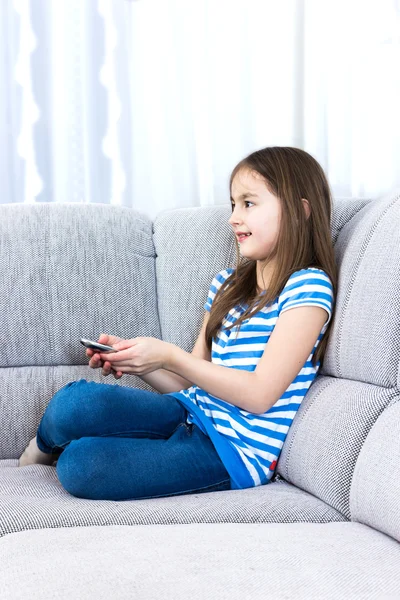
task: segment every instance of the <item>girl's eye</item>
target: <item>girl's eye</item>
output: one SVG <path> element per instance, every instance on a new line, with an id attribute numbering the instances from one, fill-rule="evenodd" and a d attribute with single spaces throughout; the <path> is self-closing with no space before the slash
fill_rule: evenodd
<path id="1" fill-rule="evenodd" d="M 245 204 L 250 204 L 254 205 L 255 204 L 250 201 L 244 201 Z M 232 211 L 233 211 L 235 207 L 235 205 L 232 201 L 231 204 Z"/>

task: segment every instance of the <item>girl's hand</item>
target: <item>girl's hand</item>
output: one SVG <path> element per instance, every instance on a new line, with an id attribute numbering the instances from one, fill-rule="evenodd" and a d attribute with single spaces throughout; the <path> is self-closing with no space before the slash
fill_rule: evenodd
<path id="1" fill-rule="evenodd" d="M 173 346 L 172 344 L 152 337 L 139 337 L 133 339 L 120 341 L 112 344 L 118 352 L 108 354 L 104 353 L 99 353 L 101 359 L 109 362 L 112 368 L 118 372 L 131 374 L 141 376 L 159 369 L 166 368 Z"/>
<path id="2" fill-rule="evenodd" d="M 99 352 L 93 350 L 87 347 L 86 354 L 91 358 L 88 365 L 92 368 L 102 368 L 102 373 L 104 376 L 108 376 L 112 370 L 115 379 L 120 379 L 123 374 L 121 371 L 116 371 L 112 369 L 110 363 L 107 359 L 104 361 L 99 357 Z M 118 342 L 122 341 L 123 339 L 116 336 L 109 335 L 105 334 L 101 334 L 97 342 L 104 344 L 113 346 Z M 106 353 L 105 356 L 109 356 Z"/>

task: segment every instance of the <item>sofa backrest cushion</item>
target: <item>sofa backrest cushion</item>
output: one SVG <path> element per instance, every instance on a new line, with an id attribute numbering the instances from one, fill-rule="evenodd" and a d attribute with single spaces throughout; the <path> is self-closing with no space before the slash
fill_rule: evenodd
<path id="1" fill-rule="evenodd" d="M 235 266 L 236 257 L 231 228 L 228 224 L 229 210 L 224 206 L 173 209 L 162 212 L 155 218 L 153 238 L 156 252 L 157 296 L 162 339 L 177 345 L 190 353 L 202 324 L 204 312 L 203 308 L 211 282 L 216 273 L 225 266 Z"/>
<path id="2" fill-rule="evenodd" d="M 322 368 L 307 393 L 288 433 L 277 467 L 278 474 L 295 485 L 318 497 L 350 518 L 350 487 L 358 454 L 371 428 L 380 414 L 396 396 L 399 390 L 400 338 L 399 332 L 400 314 L 400 190 L 395 190 L 361 209 L 341 230 L 335 246 L 336 259 L 339 267 L 339 286 L 332 330 Z"/>
<path id="3" fill-rule="evenodd" d="M 66 203 L 62 204 L 42 203 L 38 204 L 10 204 L 1 206 L 0 233 L 0 270 L 1 292 L 0 297 L 1 367 L 33 365 L 56 365 L 87 364 L 85 349 L 80 343 L 80 338 L 97 339 L 102 332 L 124 337 L 160 335 L 156 296 L 155 253 L 152 238 L 152 222 L 132 209 L 107 205 Z"/>
<path id="4" fill-rule="evenodd" d="M 111 374 L 106 380 L 97 369 L 90 369 L 85 348 L 80 342 L 81 337 L 97 340 L 102 332 L 125 338 L 144 336 L 161 338 L 156 293 L 155 255 L 152 237 L 152 222 L 145 216 L 129 208 L 110 205 L 65 203 L 0 205 L 0 420 L 2 434 L 0 438 L 0 459 L 17 458 L 34 435 L 44 410 L 52 396 L 67 383 L 81 378 L 131 387 L 151 388 L 138 377 L 126 375 L 116 383 Z"/>
<path id="5" fill-rule="evenodd" d="M 360 211 L 342 229 L 335 246 L 336 260 L 340 270 L 339 290 L 336 307 L 333 329 L 321 373 L 336 377 L 359 381 L 389 388 L 400 384 L 399 374 L 400 340 L 399 332 L 400 314 L 400 305 L 398 301 L 400 294 L 400 188 L 371 203 Z"/>
<path id="6" fill-rule="evenodd" d="M 361 450 L 356 463 L 350 494 L 351 519 L 374 528 L 392 537 L 400 543 L 400 512 L 399 508 L 400 494 L 400 395 L 398 395 L 379 417 L 370 431 Z"/>

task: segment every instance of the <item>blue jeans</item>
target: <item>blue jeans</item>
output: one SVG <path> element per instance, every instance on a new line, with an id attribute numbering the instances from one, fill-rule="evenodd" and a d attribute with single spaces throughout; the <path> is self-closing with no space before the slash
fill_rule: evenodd
<path id="1" fill-rule="evenodd" d="M 67 384 L 54 395 L 46 408 L 38 428 L 36 440 L 38 447 L 43 453 L 60 453 L 56 466 L 58 478 L 65 490 L 77 497 L 91 499 L 118 500 L 142 499 L 225 490 L 231 489 L 230 478 L 211 440 L 196 425 L 185 423 L 189 411 L 173 396 L 118 385 L 90 382 L 82 379 Z"/>

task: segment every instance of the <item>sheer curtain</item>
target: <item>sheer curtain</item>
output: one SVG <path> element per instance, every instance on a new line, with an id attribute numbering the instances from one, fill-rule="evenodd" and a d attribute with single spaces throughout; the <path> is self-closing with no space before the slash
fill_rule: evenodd
<path id="1" fill-rule="evenodd" d="M 400 3 L 396 0 L 285 0 L 54 0 L 0 0 L 0 174 L 2 185 L 1 202 L 93 202 L 130 206 L 153 217 L 166 208 L 228 203 L 228 177 L 236 162 L 255 149 L 270 145 L 298 146 L 311 153 L 325 169 L 335 196 L 377 197 L 400 184 Z"/>

